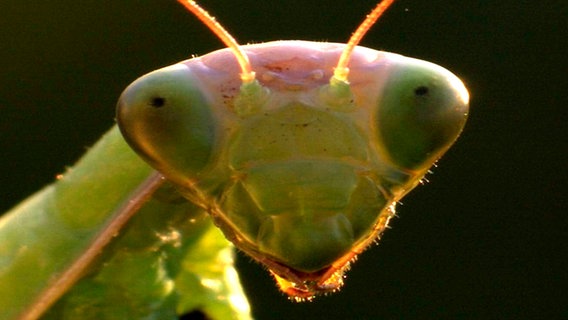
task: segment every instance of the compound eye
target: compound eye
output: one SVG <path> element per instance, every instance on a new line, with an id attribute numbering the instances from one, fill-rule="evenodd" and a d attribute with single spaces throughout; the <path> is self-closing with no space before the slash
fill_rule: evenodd
<path id="1" fill-rule="evenodd" d="M 133 149 L 152 166 L 170 179 L 179 183 L 193 179 L 209 162 L 213 147 L 215 126 L 210 106 L 204 94 L 199 89 L 197 80 L 183 63 L 152 72 L 138 79 L 125 89 L 120 98 L 117 105 L 117 122 L 126 140 Z"/>
<path id="2" fill-rule="evenodd" d="M 430 63 L 414 59 L 406 58 L 397 62 L 386 83 L 377 103 L 377 111 L 374 118 L 375 130 L 378 136 L 380 148 L 389 160 L 394 164 L 404 169 L 417 170 L 427 169 L 446 151 L 457 138 L 463 127 L 467 118 L 469 101 L 467 90 L 461 81 L 447 70 Z"/>

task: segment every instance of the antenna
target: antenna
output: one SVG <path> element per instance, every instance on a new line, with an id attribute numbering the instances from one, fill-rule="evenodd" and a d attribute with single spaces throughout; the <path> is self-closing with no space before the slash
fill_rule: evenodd
<path id="1" fill-rule="evenodd" d="M 253 71 L 247 55 L 241 48 L 236 41 L 226 29 L 222 26 L 205 10 L 198 5 L 195 1 L 189 0 L 176 0 L 190 11 L 210 29 L 233 53 L 242 71 L 240 75 L 243 84 L 252 83 L 255 79 L 255 74 Z"/>
<path id="2" fill-rule="evenodd" d="M 371 13 L 366 16 L 366 18 L 352 35 L 340 57 L 334 72 L 333 78 L 342 82 L 347 82 L 347 79 L 349 72 L 348 64 L 352 53 L 355 48 L 367 32 L 394 1 L 395 0 L 383 0 L 373 9 Z"/>

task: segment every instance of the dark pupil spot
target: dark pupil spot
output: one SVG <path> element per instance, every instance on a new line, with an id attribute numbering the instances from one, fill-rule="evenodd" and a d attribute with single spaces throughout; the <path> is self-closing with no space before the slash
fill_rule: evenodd
<path id="1" fill-rule="evenodd" d="M 178 319 L 180 320 L 206 320 L 210 319 L 202 312 L 198 310 L 195 310 L 191 312 L 186 314 L 185 314 Z"/>
<path id="2" fill-rule="evenodd" d="M 159 97 L 155 97 L 151 99 L 150 104 L 152 107 L 159 108 L 164 106 L 166 102 L 165 98 Z"/>
<path id="3" fill-rule="evenodd" d="M 428 87 L 424 86 L 418 86 L 414 91 L 415 95 L 418 96 L 423 96 L 427 95 L 429 91 Z"/>

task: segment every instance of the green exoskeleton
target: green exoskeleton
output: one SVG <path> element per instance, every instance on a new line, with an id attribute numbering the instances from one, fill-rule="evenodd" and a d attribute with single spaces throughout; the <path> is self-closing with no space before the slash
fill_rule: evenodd
<path id="1" fill-rule="evenodd" d="M 14 292 L 13 310 L 7 318 L 35 319 L 51 307 L 46 316 L 60 319 L 59 312 L 73 315 L 66 318 L 104 318 L 120 309 L 100 305 L 130 303 L 139 315 L 122 318 L 156 317 L 166 319 L 203 305 L 211 318 L 248 317 L 248 310 L 224 243 L 218 245 L 207 260 L 195 252 L 214 242 L 202 240 L 215 231 L 204 217 L 207 213 L 229 241 L 269 269 L 281 290 L 295 300 L 309 300 L 319 294 L 333 292 L 341 287 L 346 269 L 359 253 L 379 238 L 394 213 L 396 203 L 417 184 L 462 132 L 468 113 L 468 92 L 460 80 L 442 67 L 423 61 L 357 46 L 364 33 L 393 1 L 380 2 L 347 44 L 299 41 L 278 41 L 240 47 L 208 14 L 191 1 L 178 0 L 199 17 L 230 47 L 158 70 L 136 80 L 122 93 L 117 106 L 117 123 L 128 145 L 158 173 L 153 172 L 128 149 L 115 128 L 58 183 L 32 197 L 0 222 L 0 280 L 5 287 L 0 289 L 2 295 Z M 212 305 L 226 303 L 219 309 L 188 299 L 207 272 L 211 281 L 217 276 L 220 300 L 200 298 Z M 220 263 L 217 273 L 185 267 L 201 259 L 208 267 Z M 31 228 L 38 235 L 35 240 L 18 236 L 17 225 Z M 18 284 L 28 277 L 32 287 L 18 292 Z M 85 201 L 70 209 L 64 203 L 70 199 Z M 45 239 L 46 227 L 59 232 Z M 89 200 L 93 193 L 104 195 L 103 199 Z M 115 291 L 113 281 L 119 281 L 120 289 Z M 33 303 L 20 302 L 24 296 Z"/>

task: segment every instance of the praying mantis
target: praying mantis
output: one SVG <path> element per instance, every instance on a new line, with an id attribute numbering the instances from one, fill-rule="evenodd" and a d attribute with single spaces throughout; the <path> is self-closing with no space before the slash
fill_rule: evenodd
<path id="1" fill-rule="evenodd" d="M 296 301 L 311 300 L 317 295 L 338 291 L 343 283 L 344 274 L 355 257 L 378 238 L 394 214 L 395 203 L 419 183 L 428 170 L 456 140 L 464 125 L 468 114 L 468 93 L 461 81 L 445 69 L 427 62 L 356 46 L 364 33 L 393 1 L 381 1 L 347 45 L 301 41 L 280 41 L 239 47 L 229 35 L 192 1 L 180 1 L 215 32 L 229 48 L 152 72 L 131 84 L 120 97 L 117 109 L 118 124 L 73 169 L 59 177 L 58 182 L 36 194 L 17 207 L 0 221 L 1 289 L 0 310 L 8 310 L 6 319 L 62 318 L 109 317 L 124 308 L 116 301 L 132 305 L 121 318 L 159 317 L 164 320 L 200 307 L 212 318 L 248 318 L 248 306 L 231 263 L 230 245 L 222 238 L 212 221 L 234 245 L 268 268 L 282 291 Z M 186 298 L 204 288 L 217 294 L 218 300 L 210 300 L 211 292 Z M 23 230 L 33 230 L 35 237 L 23 236 Z M 206 267 L 194 267 L 198 259 Z M 99 306 L 106 301 L 115 306 Z"/>

